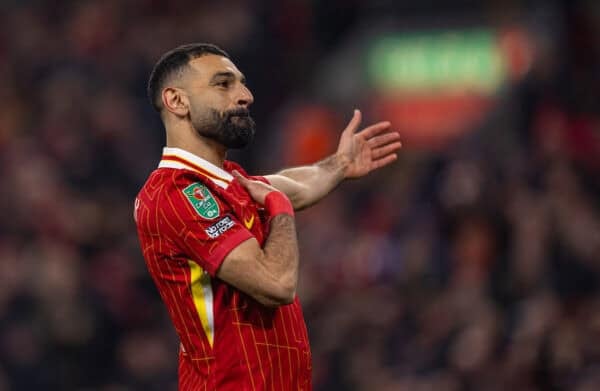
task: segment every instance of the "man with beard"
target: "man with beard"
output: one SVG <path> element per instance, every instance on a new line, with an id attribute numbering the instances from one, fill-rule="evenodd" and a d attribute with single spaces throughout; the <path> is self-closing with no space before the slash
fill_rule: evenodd
<path id="1" fill-rule="evenodd" d="M 240 166 L 226 159 L 227 149 L 244 147 L 254 137 L 254 124 L 248 112 L 254 98 L 246 86 L 243 76 L 224 51 L 211 44 L 191 44 L 179 47 L 165 54 L 154 67 L 148 85 L 149 97 L 160 115 L 166 130 L 166 144 L 157 170 L 153 171 L 135 200 L 134 218 L 146 263 L 180 338 L 179 369 L 179 390 L 311 390 L 311 358 L 305 322 L 296 293 L 299 259 L 295 228 L 294 211 L 316 203 L 345 178 L 356 178 L 394 161 L 400 144 L 398 133 L 391 131 L 389 122 L 377 123 L 357 133 L 361 112 L 355 111 L 354 116 L 342 134 L 336 154 L 310 166 L 287 169 L 266 177 L 250 177 Z"/>

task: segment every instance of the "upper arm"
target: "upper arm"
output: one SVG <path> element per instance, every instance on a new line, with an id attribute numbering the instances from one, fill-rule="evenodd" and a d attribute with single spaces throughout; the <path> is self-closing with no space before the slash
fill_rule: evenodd
<path id="1" fill-rule="evenodd" d="M 289 291 L 268 269 L 262 261 L 264 258 L 264 252 L 255 238 L 250 238 L 239 245 L 230 252 L 225 258 L 217 272 L 217 277 L 249 295 L 261 303 L 268 306 L 276 306 L 290 303 L 293 299 L 293 295 Z"/>
<path id="2" fill-rule="evenodd" d="M 217 270 L 229 252 L 240 244 L 253 236 L 237 219 L 226 203 L 219 199 L 218 195 L 203 183 L 187 181 L 180 178 L 174 178 L 174 185 L 170 186 L 163 199 L 157 206 L 156 212 L 160 217 L 161 234 L 178 244 L 184 254 L 196 263 L 212 276 L 216 275 Z"/>

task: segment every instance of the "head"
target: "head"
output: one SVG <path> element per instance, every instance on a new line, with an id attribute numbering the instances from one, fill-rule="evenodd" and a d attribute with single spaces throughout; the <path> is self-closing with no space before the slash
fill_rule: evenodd
<path id="1" fill-rule="evenodd" d="M 228 54 L 213 44 L 195 43 L 178 47 L 164 54 L 154 66 L 148 82 L 148 95 L 154 108 L 159 112 L 169 132 L 168 124 L 186 122 L 196 135 L 215 141 L 227 149 L 245 147 L 254 137 L 254 122 L 249 114 L 249 107 L 253 101 L 253 96 L 246 86 L 244 77 L 231 60 Z"/>

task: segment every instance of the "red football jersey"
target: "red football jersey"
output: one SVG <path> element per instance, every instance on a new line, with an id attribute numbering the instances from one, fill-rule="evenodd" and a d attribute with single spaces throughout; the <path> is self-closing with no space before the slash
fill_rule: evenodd
<path id="1" fill-rule="evenodd" d="M 229 252 L 244 241 L 254 236 L 262 247 L 269 233 L 261 208 L 229 173 L 234 169 L 247 176 L 243 169 L 235 163 L 226 161 L 222 169 L 195 155 L 177 148 L 165 148 L 159 168 L 152 173 L 136 198 L 134 216 L 144 257 L 149 271 L 167 308 L 181 342 L 179 358 L 179 390 L 278 390 L 311 390 L 311 356 L 305 323 L 298 298 L 291 304 L 274 309 L 265 307 L 249 296 L 216 277 L 217 270 Z M 248 177 L 265 181 L 263 177 Z"/>

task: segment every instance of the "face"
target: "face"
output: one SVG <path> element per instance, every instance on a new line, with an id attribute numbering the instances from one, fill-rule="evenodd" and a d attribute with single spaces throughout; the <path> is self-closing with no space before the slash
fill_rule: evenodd
<path id="1" fill-rule="evenodd" d="M 254 127 L 254 122 L 249 114 L 249 107 L 253 101 L 253 96 L 245 84 L 245 78 L 233 63 L 227 58 L 216 55 L 206 55 L 190 61 L 189 69 L 184 72 L 182 89 L 187 97 L 190 122 L 197 133 L 202 136 L 214 140 L 228 149 L 237 148 L 242 148 L 252 141 L 255 132 Z"/>

